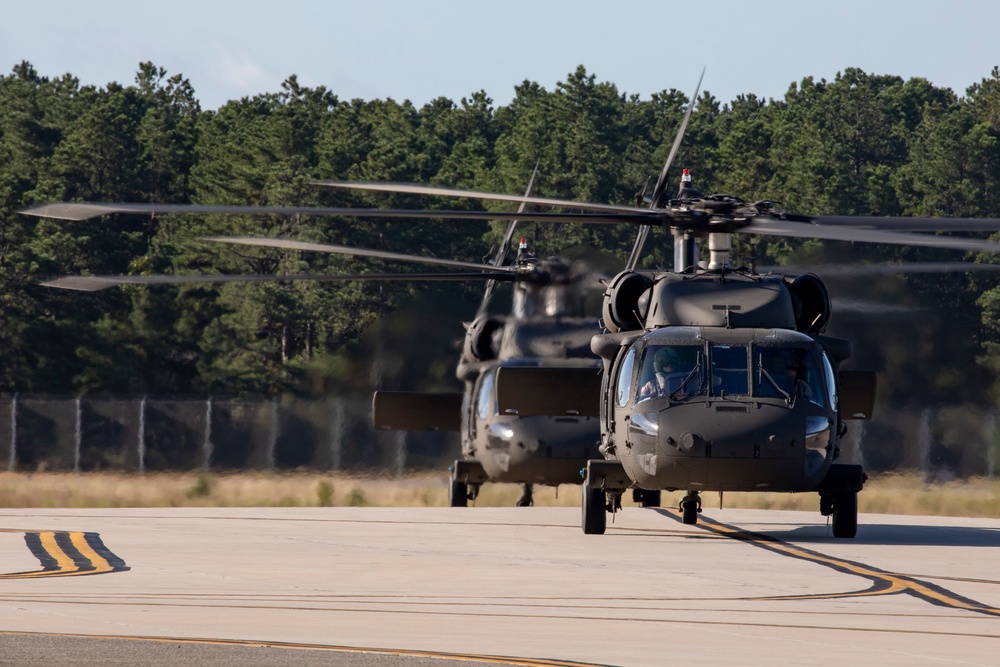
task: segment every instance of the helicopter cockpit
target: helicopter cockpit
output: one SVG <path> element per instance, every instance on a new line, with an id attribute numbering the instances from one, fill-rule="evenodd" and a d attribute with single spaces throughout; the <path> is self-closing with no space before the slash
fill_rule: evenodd
<path id="1" fill-rule="evenodd" d="M 800 402 L 823 410 L 836 409 L 835 380 L 833 367 L 822 348 L 809 337 L 793 331 L 778 330 L 745 332 L 740 341 L 731 336 L 717 337 L 697 327 L 672 327 L 651 332 L 635 343 L 628 352 L 618 378 L 617 403 L 622 406 L 663 398 L 683 402 L 699 397 L 711 399 L 780 399 L 793 406 Z"/>

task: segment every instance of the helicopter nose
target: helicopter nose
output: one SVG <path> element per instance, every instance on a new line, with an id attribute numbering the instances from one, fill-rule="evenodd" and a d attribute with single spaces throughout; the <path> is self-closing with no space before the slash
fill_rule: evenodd
<path id="1" fill-rule="evenodd" d="M 584 450 L 580 447 L 587 447 L 599 440 L 599 424 L 596 417 L 570 417 L 530 416 L 528 417 L 515 417 L 506 422 L 494 423 L 489 428 L 490 440 L 498 446 L 509 447 L 512 456 L 520 452 L 527 456 L 533 456 L 549 458 L 580 458 Z"/>
<path id="2" fill-rule="evenodd" d="M 710 421 L 704 418 L 704 407 L 699 407 L 694 410 L 686 410 L 680 406 L 669 409 L 660 415 L 660 426 L 658 436 L 661 449 L 666 455 L 735 458 L 768 458 L 768 452 L 790 449 L 801 449 L 805 443 L 806 435 L 803 418 L 787 410 L 779 409 L 740 407 L 739 413 L 719 412 Z"/>
<path id="3" fill-rule="evenodd" d="M 819 451 L 829 439 L 829 420 L 811 419 L 807 427 L 807 418 L 782 406 L 763 404 L 718 403 L 707 407 L 711 412 L 707 419 L 705 404 L 672 406 L 657 413 L 635 413 L 630 423 L 629 435 L 641 482 L 666 488 L 690 485 L 722 489 L 779 488 L 784 485 L 803 486 L 822 469 L 825 452 Z"/>

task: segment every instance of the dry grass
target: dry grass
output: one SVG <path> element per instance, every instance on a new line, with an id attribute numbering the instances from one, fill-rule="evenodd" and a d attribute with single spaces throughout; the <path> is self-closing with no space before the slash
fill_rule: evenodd
<path id="1" fill-rule="evenodd" d="M 193 506 L 207 507 L 326 506 L 442 506 L 447 504 L 447 473 L 425 473 L 394 477 L 306 473 L 284 474 L 223 474 L 173 473 L 169 474 L 55 473 L 18 473 L 0 472 L 0 507 L 29 508 L 59 508 L 170 507 Z M 877 513 L 1000 518 L 1000 480 L 976 479 L 929 485 L 915 475 L 897 475 L 872 478 L 858 498 L 861 513 Z M 818 511 L 817 494 L 728 493 L 724 500 L 727 507 L 786 509 Z M 558 489 L 539 487 L 534 491 L 536 506 L 580 506 L 580 487 L 563 486 Z M 476 506 L 512 506 L 521 492 L 518 485 L 484 484 Z M 681 493 L 663 494 L 663 506 L 677 506 Z M 717 495 L 709 492 L 703 496 L 706 507 L 717 506 Z M 631 504 L 630 494 L 625 494 L 625 505 Z"/>

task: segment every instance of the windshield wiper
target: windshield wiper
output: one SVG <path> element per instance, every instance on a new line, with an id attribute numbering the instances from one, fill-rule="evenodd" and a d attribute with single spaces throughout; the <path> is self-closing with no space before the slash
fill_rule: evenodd
<path id="1" fill-rule="evenodd" d="M 762 365 L 758 367 L 760 372 L 783 397 L 790 407 L 794 402 L 795 396 L 787 392 L 781 388 L 768 371 L 764 369 Z"/>
<path id="2" fill-rule="evenodd" d="M 768 371 L 761 367 L 760 372 L 783 397 L 787 400 L 792 397 L 790 394 L 781 388 Z"/>
<path id="3" fill-rule="evenodd" d="M 674 400 L 679 393 L 683 390 L 694 376 L 699 373 L 702 364 L 700 352 L 699 357 L 695 367 L 691 370 L 677 389 L 675 390 L 668 396 L 669 400 Z"/>

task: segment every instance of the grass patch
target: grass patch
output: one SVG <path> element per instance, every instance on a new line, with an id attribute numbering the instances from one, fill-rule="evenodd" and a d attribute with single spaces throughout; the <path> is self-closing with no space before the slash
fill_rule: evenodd
<path id="1" fill-rule="evenodd" d="M 22 473 L 0 472 L 0 507 L 33 508 L 202 507 L 328 507 L 333 506 L 446 507 L 449 481 L 446 473 L 421 473 L 394 477 L 320 473 L 153 473 L 146 474 L 92 473 Z M 863 513 L 875 513 L 1000 518 L 1000 480 L 973 479 L 928 485 L 917 475 L 885 475 L 873 477 L 859 496 L 859 510 Z M 819 512 L 817 493 L 726 493 L 724 507 L 780 509 Z M 479 507 L 512 507 L 521 493 L 521 486 L 510 484 L 484 484 L 475 505 Z M 580 507 L 580 486 L 558 487 L 535 487 L 534 505 Z M 683 493 L 663 493 L 662 503 L 664 507 L 676 506 Z M 709 492 L 702 495 L 707 510 L 718 506 L 718 494 Z M 632 505 L 628 492 L 623 499 L 625 506 Z"/>
<path id="2" fill-rule="evenodd" d="M 188 498 L 207 498 L 211 493 L 211 480 L 207 474 L 199 474 L 193 486 L 188 489 L 187 494 Z"/>
<path id="3" fill-rule="evenodd" d="M 318 506 L 325 507 L 333 506 L 334 490 L 333 484 L 326 480 L 321 480 L 317 485 L 316 489 L 317 503 Z"/>

